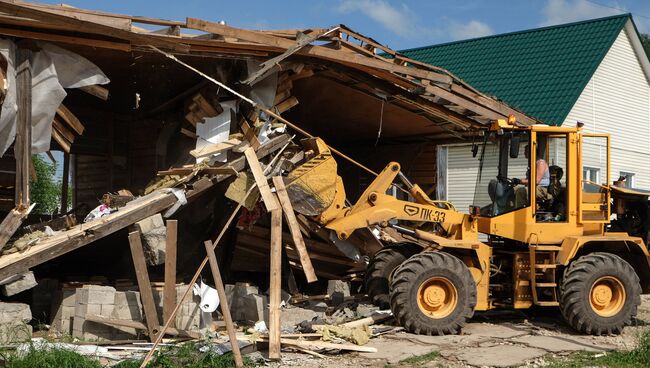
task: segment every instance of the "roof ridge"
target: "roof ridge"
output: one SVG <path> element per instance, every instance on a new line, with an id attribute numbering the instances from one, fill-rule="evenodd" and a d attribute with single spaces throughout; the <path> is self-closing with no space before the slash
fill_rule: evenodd
<path id="1" fill-rule="evenodd" d="M 632 18 L 632 14 L 628 12 L 610 16 L 579 21 L 561 24 L 529 29 L 509 32 L 486 36 L 454 41 L 446 42 L 447 43 L 434 44 L 407 49 L 399 50 L 399 53 L 409 52 L 446 46 L 478 41 L 487 39 L 504 37 L 508 36 L 545 31 L 552 29 L 557 29 L 579 25 L 584 24 L 606 21 L 618 18 Z"/>

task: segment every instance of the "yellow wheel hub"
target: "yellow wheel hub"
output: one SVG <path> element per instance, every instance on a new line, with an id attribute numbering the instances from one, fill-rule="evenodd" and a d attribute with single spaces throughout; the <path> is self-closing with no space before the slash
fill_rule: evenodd
<path id="1" fill-rule="evenodd" d="M 455 287 L 447 278 L 441 277 L 433 277 L 428 279 L 420 285 L 417 295 L 417 301 L 419 309 L 426 315 L 431 318 L 438 319 L 446 317 L 454 311 L 458 302 L 458 293 Z"/>
<path id="2" fill-rule="evenodd" d="M 610 276 L 605 276 L 600 278 L 593 284 L 589 294 L 591 307 L 595 313 L 602 317 L 610 317 L 615 315 L 621 311 L 625 303 L 626 295 L 625 289 L 621 281 L 614 277 Z"/>

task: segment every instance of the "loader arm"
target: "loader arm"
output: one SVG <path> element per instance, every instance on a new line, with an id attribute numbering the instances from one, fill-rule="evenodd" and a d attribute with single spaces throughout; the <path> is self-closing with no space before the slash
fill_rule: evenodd
<path id="1" fill-rule="evenodd" d="M 396 220 L 438 223 L 443 227 L 446 237 L 453 239 L 473 240 L 477 239 L 477 228 L 476 223 L 471 216 L 458 212 L 449 202 L 432 200 L 416 185 L 411 184 L 400 172 L 400 164 L 391 161 L 368 187 L 352 207 L 342 206 L 345 195 L 340 177 L 337 182 L 337 197 L 331 207 L 319 217 L 319 221 L 327 228 L 335 231 L 339 239 L 347 239 L 354 230 L 374 225 L 389 226 L 389 221 Z M 398 175 L 407 187 L 410 195 L 414 198 L 415 202 L 400 200 L 390 195 L 385 194 Z"/>

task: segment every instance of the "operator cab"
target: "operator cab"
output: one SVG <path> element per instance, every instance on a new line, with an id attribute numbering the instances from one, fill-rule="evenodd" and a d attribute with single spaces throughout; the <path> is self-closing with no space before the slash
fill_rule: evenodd
<path id="1" fill-rule="evenodd" d="M 567 164 L 567 134 L 534 132 L 530 130 L 499 130 L 487 132 L 480 147 L 474 150 L 479 156 L 479 169 L 474 198 L 474 213 L 478 212 L 483 217 L 494 217 L 528 207 L 535 203 L 534 213 L 536 222 L 566 222 L 567 216 L 566 168 Z M 535 195 L 534 202 L 531 193 Z"/>

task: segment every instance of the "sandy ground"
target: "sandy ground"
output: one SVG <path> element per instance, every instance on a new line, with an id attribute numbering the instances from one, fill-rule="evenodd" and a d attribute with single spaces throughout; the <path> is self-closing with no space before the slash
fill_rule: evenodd
<path id="1" fill-rule="evenodd" d="M 631 349 L 635 347 L 637 337 L 641 332 L 650 328 L 650 295 L 643 295 L 636 326 L 627 327 L 620 336 L 590 336 L 578 334 L 565 324 L 557 310 L 546 310 L 538 312 L 496 311 L 476 314 L 460 335 L 435 337 L 423 336 L 399 332 L 374 338 L 367 344 L 378 349 L 378 353 L 340 353 L 329 355 L 325 359 L 298 353 L 283 352 L 282 362 L 270 364 L 275 367 L 386 367 L 387 364 L 401 366 L 399 362 L 408 357 L 422 355 L 434 351 L 438 351 L 441 356 L 417 366 L 430 367 L 498 367 L 521 366 L 534 367 L 543 366 L 545 361 L 554 357 L 567 355 L 577 351 L 603 352 L 613 350 Z"/>

